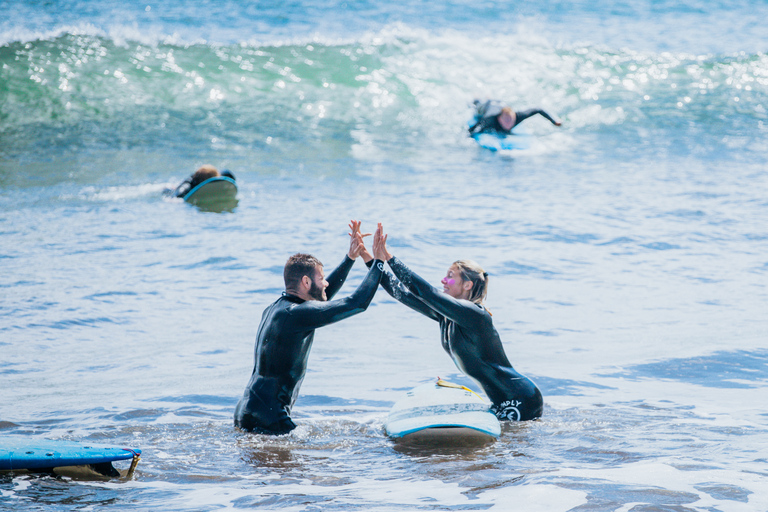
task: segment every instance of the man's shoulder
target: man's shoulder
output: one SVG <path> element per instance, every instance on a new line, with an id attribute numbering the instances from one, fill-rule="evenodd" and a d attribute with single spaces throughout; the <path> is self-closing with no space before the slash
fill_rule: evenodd
<path id="1" fill-rule="evenodd" d="M 263 312 L 263 316 L 268 316 L 266 315 L 274 316 L 282 311 L 286 310 L 292 306 L 292 301 L 286 300 L 286 296 L 284 293 L 282 296 L 278 297 L 275 301 L 265 308 Z"/>
<path id="2" fill-rule="evenodd" d="M 273 316 L 300 312 L 306 309 L 311 309 L 315 301 L 307 301 L 296 296 L 284 293 L 264 311 L 271 310 Z"/>

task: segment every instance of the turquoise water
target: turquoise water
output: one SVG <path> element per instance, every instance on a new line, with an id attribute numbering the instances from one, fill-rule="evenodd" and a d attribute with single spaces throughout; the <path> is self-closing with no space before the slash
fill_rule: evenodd
<path id="1" fill-rule="evenodd" d="M 0 474 L 0 508 L 37 510 L 116 509 L 440 510 L 768 511 L 765 487 L 768 423 L 764 407 L 768 378 L 767 308 L 768 66 L 763 20 L 768 16 L 767 2 L 487 2 L 443 2 L 135 3 L 73 2 L 0 2 L 0 275 L 0 434 L 119 443 L 140 447 L 144 455 L 132 482 L 100 482 Z M 488 305 L 514 367 L 536 380 L 545 397 L 545 415 L 537 422 L 504 426 L 501 440 L 484 447 L 403 448 L 386 439 L 382 424 L 391 405 L 408 389 L 438 376 L 470 385 L 439 346 L 437 327 L 379 293 L 366 313 L 318 331 L 294 416 L 300 427 L 288 437 L 270 438 L 239 433 L 232 426 L 232 410 L 250 375 L 255 332 L 262 311 L 282 290 L 282 264 L 294 251 L 312 252 L 330 267 L 342 260 L 350 218 L 384 223 L 393 253 L 436 285 L 452 260 L 477 259 L 491 275 Z M 536 141 L 532 150 L 512 155 L 485 152 L 464 134 L 472 98 L 501 97 L 520 109 L 539 105 L 564 120 L 560 129 L 539 118 L 525 122 Z M 207 212 L 161 196 L 204 162 L 234 171 L 239 184 L 238 204 L 228 212 Z M 358 262 L 345 289 L 349 292 L 365 274 Z"/>

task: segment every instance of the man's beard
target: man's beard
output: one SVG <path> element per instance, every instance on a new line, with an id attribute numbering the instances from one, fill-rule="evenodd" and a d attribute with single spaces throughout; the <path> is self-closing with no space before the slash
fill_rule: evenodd
<path id="1" fill-rule="evenodd" d="M 324 296 L 324 290 L 318 286 L 316 284 L 313 280 L 311 286 L 308 292 L 309 295 L 316 300 L 321 301 L 325 301 L 326 299 Z"/>

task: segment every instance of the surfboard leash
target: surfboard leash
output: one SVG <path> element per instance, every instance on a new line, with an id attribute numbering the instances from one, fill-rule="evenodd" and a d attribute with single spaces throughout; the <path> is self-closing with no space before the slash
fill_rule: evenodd
<path id="1" fill-rule="evenodd" d="M 133 455 L 132 461 L 130 466 L 126 474 L 126 479 L 132 479 L 135 470 L 137 466 L 140 459 L 140 454 L 135 451 L 131 449 L 126 448 L 125 450 L 130 451 Z"/>
<path id="2" fill-rule="evenodd" d="M 485 400 L 477 393 L 473 390 L 465 386 L 449 382 L 443 380 L 438 376 L 436 384 L 441 387 L 446 387 L 451 388 L 462 389 L 471 392 L 479 398 L 484 402 Z"/>

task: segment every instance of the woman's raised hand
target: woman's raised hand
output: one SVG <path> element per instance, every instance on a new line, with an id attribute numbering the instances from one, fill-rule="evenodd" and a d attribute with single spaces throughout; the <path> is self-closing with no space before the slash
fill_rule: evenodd
<path id="1" fill-rule="evenodd" d="M 384 234 L 382 224 L 378 223 L 377 229 L 374 235 L 373 244 L 373 252 L 375 258 L 383 261 L 387 261 L 391 259 L 392 255 L 388 251 L 386 246 L 386 242 L 388 235 Z"/>

